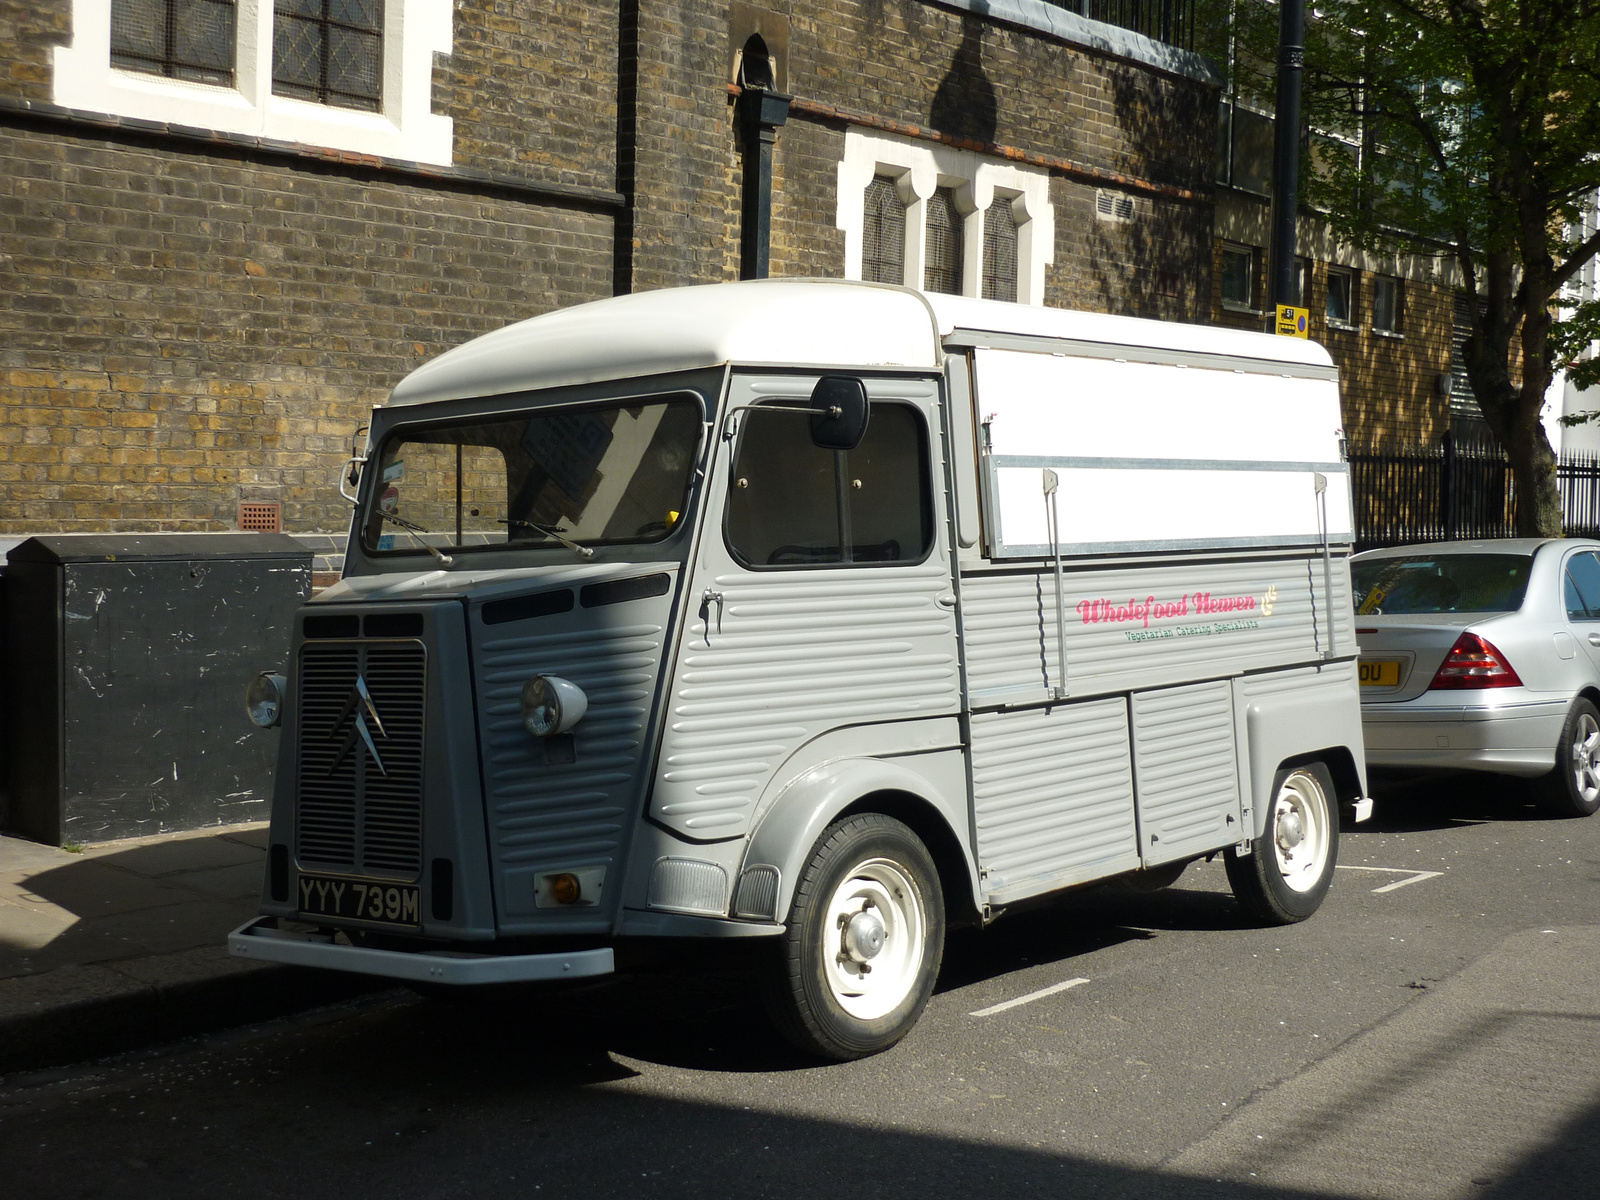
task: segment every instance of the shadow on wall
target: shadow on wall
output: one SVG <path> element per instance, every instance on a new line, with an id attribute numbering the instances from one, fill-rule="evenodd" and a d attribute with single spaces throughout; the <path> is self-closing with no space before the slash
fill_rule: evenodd
<path id="1" fill-rule="evenodd" d="M 994 86 L 983 70 L 982 59 L 983 21 L 977 13 L 962 13 L 963 37 L 950 66 L 935 92 L 930 109 L 929 123 L 932 128 L 941 132 L 986 143 L 995 142 L 997 127 L 997 102 Z"/>

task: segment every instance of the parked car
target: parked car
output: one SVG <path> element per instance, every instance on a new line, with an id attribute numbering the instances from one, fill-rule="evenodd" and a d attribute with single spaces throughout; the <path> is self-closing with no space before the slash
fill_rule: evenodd
<path id="1" fill-rule="evenodd" d="M 1600 806 L 1600 541 L 1508 539 L 1415 545 L 1368 551 L 1351 561 L 1365 746 L 1369 768 L 1380 770 L 1465 769 L 1528 778 L 1543 805 L 1556 815 L 1588 816 Z"/>

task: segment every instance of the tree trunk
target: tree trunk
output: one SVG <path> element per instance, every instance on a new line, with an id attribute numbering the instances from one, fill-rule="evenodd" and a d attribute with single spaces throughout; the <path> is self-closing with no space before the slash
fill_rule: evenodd
<path id="1" fill-rule="evenodd" d="M 1562 533 L 1562 510 L 1555 469 L 1557 461 L 1539 418 L 1551 376 L 1547 351 L 1551 317 L 1547 305 L 1548 293 L 1524 276 L 1520 287 L 1514 286 L 1515 266 L 1512 254 L 1502 251 L 1487 254 L 1481 263 L 1486 303 L 1484 312 L 1473 312 L 1473 330 L 1462 349 L 1468 376 L 1491 432 L 1508 456 L 1513 472 L 1516 499 L 1515 528 L 1520 537 L 1559 537 Z M 1512 340 L 1519 339 L 1523 362 L 1521 387 L 1513 384 L 1510 372 Z M 1477 283 L 1473 272 L 1469 269 L 1468 280 Z"/>
<path id="2" fill-rule="evenodd" d="M 1525 274 L 1519 293 L 1523 311 L 1521 324 L 1522 378 L 1511 444 L 1507 448 L 1512 461 L 1517 497 L 1517 533 L 1525 537 L 1560 537 L 1563 532 L 1563 514 L 1556 473 L 1557 458 L 1550 445 L 1540 417 L 1552 376 L 1549 362 L 1548 342 L 1552 319 L 1549 303 L 1551 291 L 1545 278 L 1550 272 L 1530 270 Z"/>

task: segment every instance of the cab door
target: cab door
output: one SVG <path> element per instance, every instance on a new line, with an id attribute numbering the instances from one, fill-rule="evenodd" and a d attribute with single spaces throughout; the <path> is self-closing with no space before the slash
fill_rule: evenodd
<path id="1" fill-rule="evenodd" d="M 861 445 L 849 451 L 822 450 L 810 439 L 811 414 L 795 409 L 807 403 L 817 376 L 735 376 L 717 437 L 705 519 L 687 595 L 690 610 L 675 668 L 651 808 L 652 817 L 680 834 L 702 841 L 738 837 L 748 831 L 764 794 L 787 781 L 783 766 L 805 747 L 819 754 L 820 738 L 847 729 L 852 734 L 831 753 L 874 755 L 884 746 L 883 726 L 959 715 L 961 698 L 937 380 L 868 379 L 869 422 Z M 936 736 L 957 745 L 958 723 L 950 719 Z"/>

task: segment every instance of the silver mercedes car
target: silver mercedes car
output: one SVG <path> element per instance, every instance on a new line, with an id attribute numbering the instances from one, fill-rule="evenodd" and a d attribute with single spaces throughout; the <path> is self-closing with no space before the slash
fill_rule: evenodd
<path id="1" fill-rule="evenodd" d="M 1600 808 L 1600 563 L 1600 541 L 1509 539 L 1413 545 L 1365 552 L 1351 559 L 1364 733 L 1369 769 L 1407 771 L 1461 768 L 1529 779 L 1544 808 L 1564 816 L 1588 816 Z"/>

